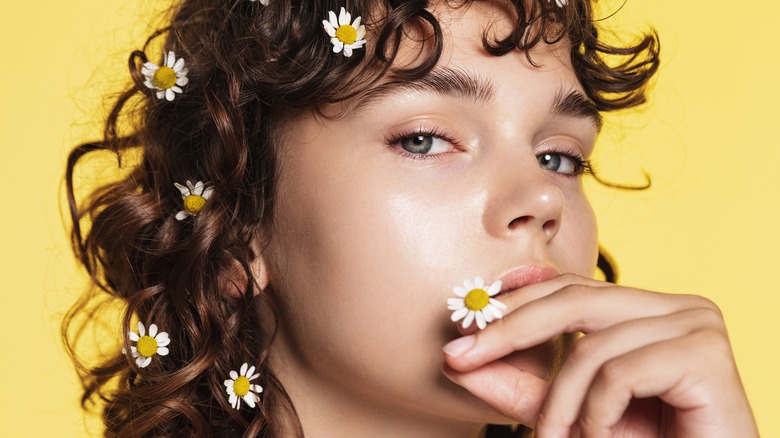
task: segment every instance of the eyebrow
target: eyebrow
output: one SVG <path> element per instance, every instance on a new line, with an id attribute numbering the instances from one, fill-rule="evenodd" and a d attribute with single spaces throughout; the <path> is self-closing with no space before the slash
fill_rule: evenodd
<path id="1" fill-rule="evenodd" d="M 433 70 L 425 76 L 411 79 L 396 79 L 380 84 L 359 97 L 353 110 L 357 110 L 369 106 L 390 95 L 406 91 L 410 91 L 434 93 L 446 98 L 465 98 L 478 103 L 487 103 L 493 100 L 496 94 L 494 84 L 488 79 L 478 75 L 470 74 L 462 70 L 445 67 Z M 591 120 L 595 128 L 600 131 L 603 125 L 603 118 L 596 104 L 582 93 L 576 90 L 568 92 L 561 90 L 556 95 L 552 102 L 551 113 L 556 115 L 587 119 Z"/>
<path id="2" fill-rule="evenodd" d="M 578 91 L 572 91 L 568 93 L 562 90 L 556 96 L 553 101 L 552 110 L 552 114 L 572 117 L 590 119 L 599 132 L 604 124 L 603 118 L 598 107 L 594 102 Z"/>
<path id="3" fill-rule="evenodd" d="M 491 81 L 480 76 L 475 76 L 461 70 L 444 67 L 435 69 L 423 77 L 411 79 L 396 79 L 381 84 L 370 90 L 358 99 L 355 109 L 368 106 L 389 95 L 407 91 L 412 91 L 434 93 L 446 98 L 463 98 L 471 100 L 477 103 L 488 103 L 495 97 L 495 87 Z"/>

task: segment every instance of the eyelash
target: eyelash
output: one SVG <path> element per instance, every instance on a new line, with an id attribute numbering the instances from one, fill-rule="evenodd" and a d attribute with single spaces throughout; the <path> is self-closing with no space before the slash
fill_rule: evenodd
<path id="1" fill-rule="evenodd" d="M 386 145 L 395 149 L 397 153 L 405 157 L 417 160 L 430 160 L 441 159 L 445 153 L 433 154 L 415 154 L 407 151 L 401 147 L 399 143 L 403 140 L 419 136 L 433 137 L 454 145 L 458 144 L 457 140 L 440 131 L 439 127 L 435 126 L 431 128 L 420 127 L 410 130 L 390 133 L 385 139 Z"/>
<path id="2" fill-rule="evenodd" d="M 543 150 L 538 153 L 536 157 L 540 157 L 546 154 L 553 154 L 568 158 L 574 162 L 576 170 L 572 173 L 554 172 L 566 177 L 578 177 L 584 175 L 593 173 L 593 165 L 591 161 L 584 159 L 580 153 L 572 148 L 557 149 L 551 148 L 548 150 Z"/>
<path id="3" fill-rule="evenodd" d="M 415 154 L 407 151 L 398 144 L 403 140 L 419 136 L 427 136 L 439 139 L 454 145 L 458 142 L 446 134 L 440 132 L 438 127 L 429 128 L 419 127 L 412 130 L 398 132 L 389 134 L 385 139 L 386 145 L 392 147 L 402 156 L 416 160 L 426 160 L 441 159 L 444 153 L 434 154 Z M 552 148 L 539 152 L 538 157 L 547 154 L 554 154 L 573 160 L 576 171 L 572 173 L 554 172 L 566 177 L 577 177 L 585 174 L 589 174 L 593 173 L 593 169 L 592 162 L 583 158 L 580 153 L 572 148 L 557 149 Z"/>

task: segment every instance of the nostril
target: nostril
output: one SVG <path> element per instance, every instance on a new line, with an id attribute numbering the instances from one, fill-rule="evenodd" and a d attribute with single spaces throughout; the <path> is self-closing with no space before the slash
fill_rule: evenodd
<path id="1" fill-rule="evenodd" d="M 524 216 L 520 217 L 513 219 L 508 226 L 509 230 L 514 230 L 526 224 L 532 220 L 532 216 Z"/>
<path id="2" fill-rule="evenodd" d="M 549 234 L 553 233 L 554 234 L 558 226 L 558 221 L 552 219 L 547 221 L 543 224 L 543 229 L 544 233 L 549 235 Z"/>

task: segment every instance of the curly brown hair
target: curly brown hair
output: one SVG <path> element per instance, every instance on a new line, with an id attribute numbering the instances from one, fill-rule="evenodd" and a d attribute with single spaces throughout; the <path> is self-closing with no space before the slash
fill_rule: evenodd
<path id="1" fill-rule="evenodd" d="M 335 56 L 320 24 L 329 11 L 345 6 L 343 1 L 271 0 L 268 6 L 245 0 L 181 0 L 169 9 L 169 25 L 155 32 L 128 60 L 132 83 L 116 100 L 106 121 L 102 141 L 75 146 L 67 162 L 66 181 L 72 225 L 71 238 L 75 254 L 90 276 L 93 286 L 70 311 L 63 323 L 63 335 L 79 371 L 84 389 L 82 407 L 101 406 L 106 436 L 277 436 L 281 428 L 273 413 L 281 409 L 295 417 L 294 405 L 268 365 L 267 354 L 276 323 L 262 319 L 258 304 L 271 304 L 253 275 L 262 237 L 272 233 L 277 176 L 276 155 L 288 120 L 296 114 L 359 95 L 384 78 L 402 80 L 426 75 L 435 67 L 442 52 L 442 31 L 426 0 L 352 0 L 348 6 L 353 15 L 362 15 L 370 36 L 371 51 L 359 50 L 351 57 Z M 588 97 L 604 112 L 632 107 L 645 102 L 646 86 L 658 67 L 659 40 L 652 30 L 624 48 L 600 40 L 590 0 L 569 0 L 563 8 L 551 0 L 513 0 L 505 3 L 516 22 L 513 32 L 501 38 L 483 36 L 484 50 L 496 56 L 566 39 L 571 42 L 571 63 Z M 76 344 L 87 326 L 96 321 L 107 303 L 121 303 L 122 335 L 128 354 L 116 353 L 92 368 L 76 357 Z M 173 51 L 187 61 L 189 84 L 173 101 L 161 100 L 145 85 L 141 67 L 151 49 Z M 78 203 L 74 191 L 74 169 L 84 156 L 95 151 L 109 151 L 120 160 L 121 177 L 94 189 Z M 168 332 L 172 341 L 169 355 L 140 370 L 129 353 L 128 333 L 134 320 L 155 324 Z M 233 410 L 225 396 L 224 377 L 244 361 L 258 368 L 264 388 L 258 410 Z M 181 196 L 173 182 L 207 180 L 216 194 L 192 220 L 178 221 L 173 214 L 181 208 Z M 428 35 L 421 43 L 417 64 L 401 68 L 393 64 L 400 46 L 412 29 Z M 472 0 L 447 1 L 449 7 L 468 7 Z M 510 436 L 506 430 L 493 429 L 488 436 Z"/>

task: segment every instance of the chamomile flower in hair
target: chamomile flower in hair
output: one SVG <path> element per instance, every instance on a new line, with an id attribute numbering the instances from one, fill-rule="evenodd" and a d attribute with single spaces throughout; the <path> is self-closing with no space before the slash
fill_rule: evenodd
<path id="1" fill-rule="evenodd" d="M 486 287 L 485 283 L 482 277 L 476 277 L 473 282 L 465 279 L 463 287 L 457 286 L 453 288 L 453 292 L 459 297 L 448 299 L 448 309 L 453 311 L 451 318 L 454 322 L 462 320 L 462 324 L 463 328 L 468 328 L 474 320 L 479 329 L 484 329 L 486 325 L 496 319 L 503 318 L 502 310 L 506 310 L 506 306 L 499 301 L 493 298 L 501 289 L 502 281 L 495 281 L 491 285 Z"/>
<path id="2" fill-rule="evenodd" d="M 359 16 L 350 23 L 351 19 L 351 14 L 342 7 L 337 18 L 334 11 L 329 11 L 329 19 L 322 21 L 323 26 L 328 35 L 333 46 L 333 53 L 343 52 L 344 56 L 350 57 L 353 50 L 361 48 L 366 42 L 365 38 L 366 34 L 365 26 L 361 24 L 361 17 Z"/>
<path id="3" fill-rule="evenodd" d="M 176 214 L 176 219 L 180 221 L 188 217 L 196 215 L 202 211 L 213 192 L 213 187 L 207 187 L 201 180 L 193 185 L 188 179 L 185 186 L 178 183 L 173 183 L 181 193 L 183 205 L 183 209 Z"/>
<path id="4" fill-rule="evenodd" d="M 136 363 L 139 368 L 146 368 L 151 362 L 154 355 L 165 356 L 170 352 L 167 346 L 171 343 L 167 332 L 159 331 L 155 324 L 150 324 L 148 335 L 146 332 L 144 324 L 138 321 L 138 333 L 131 331 L 129 333 L 129 338 L 135 345 L 131 346 L 131 353 Z M 126 351 L 123 347 L 122 352 L 126 355 Z"/>
<path id="5" fill-rule="evenodd" d="M 262 385 L 252 384 L 251 381 L 259 377 L 259 373 L 254 375 L 255 367 L 250 367 L 245 362 L 241 367 L 239 372 L 231 370 L 229 374 L 231 378 L 225 380 L 223 384 L 225 385 L 227 394 L 229 395 L 229 401 L 234 409 L 240 409 L 241 399 L 253 409 L 259 400 L 258 394 L 263 391 Z"/>
<path id="6" fill-rule="evenodd" d="M 163 57 L 163 64 L 159 66 L 151 62 L 145 62 L 142 67 L 142 73 L 146 79 L 144 85 L 149 88 L 156 91 L 156 95 L 158 99 L 174 100 L 176 93 L 183 93 L 182 87 L 188 84 L 188 79 L 187 75 L 188 71 L 185 67 L 185 62 L 184 58 L 177 58 L 172 50 L 168 54 Z"/>

